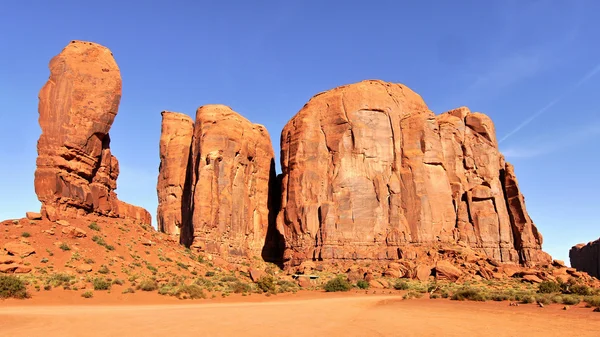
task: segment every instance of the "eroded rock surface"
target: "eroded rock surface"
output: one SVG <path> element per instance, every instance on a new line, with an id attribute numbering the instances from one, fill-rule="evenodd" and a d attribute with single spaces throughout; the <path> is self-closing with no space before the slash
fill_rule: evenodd
<path id="1" fill-rule="evenodd" d="M 197 110 L 196 119 L 191 137 L 189 122 L 179 115 L 163 114 L 163 132 L 161 138 L 161 167 L 158 186 L 159 200 L 159 228 L 165 232 L 175 234 L 180 229 L 180 242 L 206 252 L 224 256 L 262 256 L 270 223 L 274 223 L 277 205 L 269 194 L 276 179 L 274 168 L 274 154 L 268 131 L 261 125 L 253 124 L 226 106 L 220 105 L 205 105 Z"/>
<path id="2" fill-rule="evenodd" d="M 130 218 L 150 224 L 150 214 L 145 210 L 119 201 L 114 191 L 117 186 L 116 182 L 119 172 L 118 160 L 111 154 L 109 131 L 116 115 L 121 97 L 121 78 L 119 69 L 109 49 L 95 43 L 79 41 L 73 41 L 50 61 L 50 78 L 39 93 L 39 123 L 43 132 L 38 141 L 38 155 L 35 176 L 35 191 L 42 204 L 42 215 L 51 220 L 94 213 L 114 217 Z"/>
<path id="3" fill-rule="evenodd" d="M 158 230 L 165 233 L 173 235 L 179 235 L 183 224 L 182 213 L 191 211 L 188 209 L 182 209 L 183 205 L 184 191 L 188 169 L 188 163 L 190 155 L 190 150 L 194 129 L 194 122 L 189 116 L 184 114 L 164 111 L 162 114 L 162 123 L 160 143 L 160 164 L 157 188 L 159 204 L 157 212 L 157 218 Z"/>
<path id="4" fill-rule="evenodd" d="M 600 239 L 596 240 L 587 244 L 579 244 L 571 248 L 569 254 L 571 266 L 577 270 L 587 272 L 588 274 L 597 278 L 600 278 Z"/>
<path id="5" fill-rule="evenodd" d="M 286 242 L 285 261 L 289 264 L 296 265 L 307 259 L 325 260 L 336 259 L 396 259 L 404 257 L 403 248 L 411 244 L 463 244 L 478 250 L 499 261 L 529 264 L 550 262 L 550 257 L 541 250 L 542 238 L 526 212 L 523 197 L 519 191 L 513 169 L 499 152 L 493 124 L 487 116 L 461 108 L 436 116 L 427 107 L 422 98 L 404 85 L 372 80 L 332 89 L 313 97 L 284 128 L 281 136 L 282 200 L 277 225 Z"/>

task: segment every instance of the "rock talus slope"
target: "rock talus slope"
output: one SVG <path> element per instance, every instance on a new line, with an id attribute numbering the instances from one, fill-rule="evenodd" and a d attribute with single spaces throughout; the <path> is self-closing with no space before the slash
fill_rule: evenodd
<path id="1" fill-rule="evenodd" d="M 119 168 L 118 160 L 111 154 L 109 131 L 116 115 L 121 97 L 121 78 L 119 69 L 109 49 L 95 43 L 79 41 L 73 41 L 50 61 L 50 77 L 39 93 L 39 123 L 43 132 L 37 144 L 38 151 L 37 166 L 35 173 L 35 191 L 42 204 L 42 215 L 50 220 L 94 213 L 114 217 L 123 217 L 146 223 L 151 223 L 150 214 L 141 208 L 119 201 L 115 192 Z"/>
<path id="2" fill-rule="evenodd" d="M 587 244 L 579 244 L 571 248 L 569 253 L 570 261 L 572 267 L 578 270 L 587 272 L 588 274 L 597 278 L 600 278 L 600 239 L 596 240 Z"/>
<path id="3" fill-rule="evenodd" d="M 163 129 L 161 139 L 161 171 L 158 184 L 159 200 L 159 228 L 166 232 L 177 234 L 176 228 L 180 227 L 180 241 L 186 245 L 208 252 L 224 256 L 261 256 L 270 223 L 274 223 L 277 206 L 270 195 L 271 187 L 275 182 L 274 154 L 268 132 L 263 126 L 252 123 L 224 105 L 205 105 L 197 110 L 195 123 L 192 129 L 184 118 L 170 114 L 163 114 Z"/>
<path id="4" fill-rule="evenodd" d="M 541 251 L 542 237 L 527 214 L 523 197 L 519 191 L 513 169 L 499 152 L 493 124 L 487 116 L 461 108 L 436 116 L 428 108 L 420 96 L 405 86 L 377 81 L 365 81 L 331 90 L 314 96 L 284 128 L 281 136 L 282 200 L 276 226 L 285 239 L 286 250 L 284 258 L 288 264 L 296 265 L 307 259 L 402 259 L 405 246 L 451 243 L 462 243 L 481 251 L 491 258 L 504 262 L 532 264 L 550 261 L 550 257 Z"/>

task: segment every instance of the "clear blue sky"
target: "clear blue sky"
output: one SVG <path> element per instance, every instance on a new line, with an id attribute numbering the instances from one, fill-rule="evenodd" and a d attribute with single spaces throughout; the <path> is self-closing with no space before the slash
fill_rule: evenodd
<path id="1" fill-rule="evenodd" d="M 47 1 L 5 0 L 0 3 L 0 106 L 3 115 L 0 125 L 0 219 L 22 217 L 25 211 L 40 209 L 33 187 L 37 139 L 41 131 L 37 123 L 37 93 L 48 78 L 48 61 L 73 39 L 94 41 L 112 49 L 123 76 L 123 96 L 118 115 L 111 131 L 112 149 L 122 165 L 117 191 L 121 199 L 145 207 L 154 214 L 157 206 L 156 183 L 159 162 L 158 147 L 162 109 L 194 114 L 197 107 L 211 103 L 224 103 L 256 123 L 266 124 L 278 154 L 280 129 L 314 94 L 340 85 L 374 78 L 406 84 L 421 95 L 436 114 L 463 105 L 488 114 L 494 120 L 502 149 L 514 166 L 531 215 L 545 237 L 544 248 L 556 258 L 567 260 L 570 246 L 600 237 L 600 222 L 597 211 L 600 206 L 600 118 L 598 98 L 600 86 L 599 2 L 595 1 L 260 1 Z"/>

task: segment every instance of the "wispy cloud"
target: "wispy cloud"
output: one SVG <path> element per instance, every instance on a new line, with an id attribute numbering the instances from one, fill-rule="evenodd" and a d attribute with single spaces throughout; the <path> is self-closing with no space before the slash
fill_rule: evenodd
<path id="1" fill-rule="evenodd" d="M 502 149 L 502 153 L 508 158 L 531 158 L 550 154 L 555 152 L 562 151 L 579 144 L 600 136 L 600 120 L 599 122 L 584 125 L 576 129 L 573 129 L 558 136 L 554 133 L 551 135 L 547 135 L 527 144 L 514 147 L 510 147 L 506 149 Z"/>
<path id="2" fill-rule="evenodd" d="M 528 125 L 537 118 L 546 112 L 564 98 L 572 93 L 600 72 L 600 64 L 598 64 L 589 71 L 577 82 L 569 88 L 564 91 L 559 95 L 542 108 L 537 111 L 530 116 L 521 123 L 515 128 L 499 140 L 499 143 L 501 143 Z"/>

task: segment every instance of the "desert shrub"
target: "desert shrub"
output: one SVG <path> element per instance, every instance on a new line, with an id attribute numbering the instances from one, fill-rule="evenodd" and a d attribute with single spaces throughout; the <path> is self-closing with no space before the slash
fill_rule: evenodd
<path id="1" fill-rule="evenodd" d="M 206 294 L 204 293 L 203 289 L 196 285 L 192 284 L 193 285 L 184 285 L 180 286 L 177 290 L 176 295 L 181 298 L 185 295 L 191 299 L 195 299 L 206 298 Z"/>
<path id="2" fill-rule="evenodd" d="M 111 282 L 103 278 L 95 278 L 92 282 L 92 283 L 94 290 L 99 290 L 97 291 L 104 290 L 109 290 L 111 287 Z"/>
<path id="3" fill-rule="evenodd" d="M 334 292 L 349 291 L 352 287 L 350 283 L 344 278 L 340 277 L 335 277 L 337 278 L 332 279 L 325 284 L 324 288 L 326 292 Z"/>
<path id="4" fill-rule="evenodd" d="M 561 295 L 555 294 L 550 297 L 550 300 L 553 302 L 551 303 L 562 304 L 564 300 L 563 295 Z"/>
<path id="5" fill-rule="evenodd" d="M 398 280 L 394 285 L 394 289 L 399 290 L 406 290 L 410 289 L 410 287 L 409 283 L 403 280 Z"/>
<path id="6" fill-rule="evenodd" d="M 118 278 L 117 278 L 111 283 L 119 285 L 123 285 L 124 283 L 124 281 Z"/>
<path id="7" fill-rule="evenodd" d="M 97 224 L 96 222 L 91 222 L 88 226 L 89 229 L 96 231 L 100 231 L 101 229 Z"/>
<path id="8" fill-rule="evenodd" d="M 592 295 L 592 291 L 591 290 L 588 286 L 580 284 L 574 284 L 569 287 L 569 293 L 572 294 L 584 296 L 588 296 Z"/>
<path id="9" fill-rule="evenodd" d="M 485 293 L 481 290 L 476 288 L 469 287 L 465 287 L 458 290 L 452 295 L 451 299 L 454 300 L 465 301 L 463 300 L 480 301 L 486 301 L 487 297 Z"/>
<path id="10" fill-rule="evenodd" d="M 154 291 L 158 289 L 158 285 L 157 285 L 156 281 L 150 279 L 146 279 L 142 281 L 141 281 L 137 288 L 143 291 Z"/>
<path id="11" fill-rule="evenodd" d="M 297 284 L 293 282 L 285 280 L 281 280 L 277 282 L 278 290 L 278 292 L 282 293 L 289 292 L 296 292 L 299 288 Z"/>
<path id="12" fill-rule="evenodd" d="M 135 293 L 134 289 L 132 288 L 128 288 L 124 290 L 123 289 L 122 294 L 132 293 Z"/>
<path id="13" fill-rule="evenodd" d="M 103 265 L 102 265 L 100 269 L 99 268 L 98 273 L 103 274 L 108 274 L 110 272 L 107 266 Z"/>
<path id="14" fill-rule="evenodd" d="M 45 258 L 43 258 L 39 261 L 42 263 L 47 263 L 49 260 L 48 259 L 44 257 Z"/>
<path id="15" fill-rule="evenodd" d="M 68 244 L 63 242 L 63 243 L 60 244 L 59 248 L 64 251 L 68 251 L 71 250 Z"/>
<path id="16" fill-rule="evenodd" d="M 429 297 L 431 299 L 437 299 L 441 297 L 440 294 L 436 293 L 431 293 Z"/>
<path id="17" fill-rule="evenodd" d="M 519 300 L 520 302 L 525 304 L 534 303 L 536 302 L 536 300 L 535 296 L 531 295 L 524 295 L 526 296 L 522 296 L 520 300 Z"/>
<path id="18" fill-rule="evenodd" d="M 74 277 L 70 275 L 65 273 L 54 273 L 56 274 L 51 274 L 46 280 L 47 284 L 53 287 L 57 287 L 62 285 L 64 284 L 68 284 L 73 278 Z"/>
<path id="19" fill-rule="evenodd" d="M 159 270 L 155 267 L 149 264 L 146 266 L 148 270 L 149 270 L 154 274 L 156 274 L 158 271 Z"/>
<path id="20" fill-rule="evenodd" d="M 551 297 L 546 295 L 538 295 L 534 297 L 536 298 L 535 299 L 536 303 L 540 303 L 546 305 L 551 304 L 552 302 Z"/>
<path id="21" fill-rule="evenodd" d="M 511 294 L 507 293 L 508 292 L 497 291 L 496 292 L 492 292 L 489 297 L 490 300 L 497 301 L 504 301 L 511 300 L 512 298 Z"/>
<path id="22" fill-rule="evenodd" d="M 584 298 L 584 302 L 590 307 L 600 307 L 600 296 L 596 295 L 597 296 L 587 296 Z"/>
<path id="23" fill-rule="evenodd" d="M 212 271 L 207 271 L 205 274 L 206 277 L 211 277 L 215 275 L 216 274 Z"/>
<path id="24" fill-rule="evenodd" d="M 555 282 L 547 280 L 540 283 L 538 287 L 538 292 L 548 294 L 553 293 L 557 293 L 561 292 L 561 285 L 557 282 Z"/>
<path id="25" fill-rule="evenodd" d="M 233 282 L 237 281 L 237 278 L 235 276 L 231 275 L 227 275 L 220 278 L 222 279 L 219 279 L 223 282 Z"/>
<path id="26" fill-rule="evenodd" d="M 264 276 L 257 281 L 257 285 L 260 290 L 265 293 L 271 293 L 275 292 L 276 288 L 275 279 L 271 276 Z"/>
<path id="27" fill-rule="evenodd" d="M 423 297 L 423 293 L 418 292 L 413 290 L 411 290 L 403 296 L 403 300 L 406 300 L 414 298 L 419 298 Z"/>
<path id="28" fill-rule="evenodd" d="M 22 237 L 27 238 L 31 236 L 32 235 L 28 232 L 23 232 L 21 235 Z"/>
<path id="29" fill-rule="evenodd" d="M 29 297 L 24 281 L 17 277 L 12 275 L 0 275 L 0 299 L 11 298 L 23 299 Z"/>
<path id="30" fill-rule="evenodd" d="M 357 280 L 356 286 L 360 289 L 368 289 L 369 287 L 369 283 L 367 281 L 363 280 L 359 280 L 358 282 Z"/>
<path id="31" fill-rule="evenodd" d="M 234 293 L 246 293 L 250 291 L 251 290 L 251 286 L 248 284 L 244 283 L 240 281 L 237 281 L 228 285 L 229 289 Z"/>
<path id="32" fill-rule="evenodd" d="M 93 296 L 93 292 L 89 291 L 87 291 L 81 294 L 81 296 L 85 298 L 92 298 Z"/>
<path id="33" fill-rule="evenodd" d="M 568 305 L 575 305 L 579 304 L 581 300 L 579 296 L 570 295 L 566 295 L 562 297 L 562 303 Z"/>

